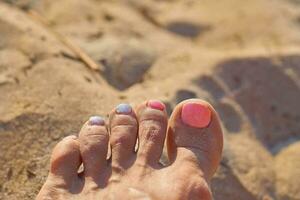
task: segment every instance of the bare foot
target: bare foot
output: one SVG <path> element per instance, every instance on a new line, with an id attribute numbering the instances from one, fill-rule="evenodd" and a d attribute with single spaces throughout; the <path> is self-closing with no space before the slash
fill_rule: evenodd
<path id="1" fill-rule="evenodd" d="M 64 200 L 71 199 L 88 200 L 92 199 L 107 200 L 136 200 L 140 199 L 147 200 L 208 200 L 212 199 L 209 186 L 211 177 L 215 172 L 220 162 L 223 143 L 223 136 L 218 117 L 213 108 L 206 102 L 195 99 L 191 99 L 181 103 L 175 108 L 169 121 L 163 104 L 157 101 L 149 101 L 140 105 L 135 111 L 127 104 L 121 104 L 111 112 L 108 126 L 101 117 L 92 117 L 83 127 L 78 137 L 72 136 L 64 138 L 55 148 L 52 154 L 50 174 L 37 197 L 38 200 Z M 170 165 L 164 167 L 159 161 L 163 148 L 167 132 L 167 143 Z M 111 147 L 111 158 L 106 160 L 109 142 Z M 78 169 L 83 162 L 84 171 L 78 174 Z M 139 138 L 138 150 L 134 151 L 137 138 Z"/>

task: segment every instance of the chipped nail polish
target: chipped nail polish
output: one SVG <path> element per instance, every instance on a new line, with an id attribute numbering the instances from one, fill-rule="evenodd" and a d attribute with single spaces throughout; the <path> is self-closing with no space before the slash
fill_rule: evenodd
<path id="1" fill-rule="evenodd" d="M 157 100 L 149 100 L 147 105 L 152 108 L 154 109 L 163 111 L 165 109 L 165 105 L 161 102 Z"/>
<path id="2" fill-rule="evenodd" d="M 97 126 L 101 126 L 105 124 L 105 121 L 102 117 L 98 116 L 94 116 L 90 117 L 89 121 L 89 125 L 95 126 L 93 125 Z"/>
<path id="3" fill-rule="evenodd" d="M 190 126 L 198 128 L 204 128 L 208 126 L 211 120 L 211 112 L 209 108 L 205 105 L 197 103 L 188 103 L 184 105 L 183 106 L 181 114 L 181 118 L 184 123 Z"/>
<path id="4" fill-rule="evenodd" d="M 123 104 L 119 104 L 116 108 L 116 113 L 119 114 L 130 114 L 132 111 L 132 107 L 128 104 L 127 104 L 121 103 Z"/>

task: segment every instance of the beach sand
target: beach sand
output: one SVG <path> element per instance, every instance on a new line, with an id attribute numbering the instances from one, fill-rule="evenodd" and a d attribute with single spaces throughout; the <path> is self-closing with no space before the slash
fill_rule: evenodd
<path id="1" fill-rule="evenodd" d="M 92 115 L 106 116 L 115 105 L 125 102 L 135 105 L 147 99 L 161 99 L 166 105 L 170 113 L 178 102 L 188 98 L 202 98 L 212 103 L 221 116 L 225 135 L 225 145 L 223 157 L 220 167 L 212 182 L 212 189 L 215 200 L 300 200 L 300 194 L 300 5 L 300 1 L 294 0 L 145 0 L 84 0 L 39 0 L 1 0 L 0 6 L 0 199 L 14 200 L 21 199 L 28 200 L 34 198 L 45 180 L 48 170 L 50 153 L 55 144 L 64 136 L 77 133 L 82 123 Z M 79 48 L 99 66 L 98 70 L 94 70 L 75 52 Z M 163 155 L 162 163 L 167 159 Z"/>

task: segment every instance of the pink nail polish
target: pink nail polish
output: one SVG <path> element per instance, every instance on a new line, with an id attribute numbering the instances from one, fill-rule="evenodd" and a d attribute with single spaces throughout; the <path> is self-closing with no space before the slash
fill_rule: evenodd
<path id="1" fill-rule="evenodd" d="M 204 128 L 208 126 L 211 120 L 211 112 L 209 108 L 205 105 L 198 103 L 188 103 L 184 105 L 183 106 L 181 116 L 182 121 L 186 124 L 193 127 L 200 128 Z"/>
<path id="2" fill-rule="evenodd" d="M 161 102 L 157 100 L 149 100 L 147 104 L 148 106 L 154 109 L 163 111 L 165 109 L 165 105 Z"/>

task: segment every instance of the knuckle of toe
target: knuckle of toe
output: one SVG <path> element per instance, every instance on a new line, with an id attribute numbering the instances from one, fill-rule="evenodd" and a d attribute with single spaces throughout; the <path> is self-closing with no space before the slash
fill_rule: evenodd
<path id="1" fill-rule="evenodd" d="M 96 132 L 92 131 L 85 134 L 80 137 L 80 146 L 83 147 L 88 147 L 86 148 L 97 145 L 102 145 L 108 143 L 109 137 L 107 132 Z"/>
<path id="2" fill-rule="evenodd" d="M 105 127 L 96 127 L 92 128 L 88 128 L 86 132 L 84 132 L 86 133 L 82 135 L 85 137 L 95 137 L 104 138 L 108 138 L 108 133 Z"/>
<path id="3" fill-rule="evenodd" d="M 162 138 L 163 136 L 162 132 L 163 133 L 164 132 L 163 128 L 159 125 L 155 125 L 153 124 L 148 126 L 147 126 L 143 128 L 143 133 L 142 133 L 147 141 L 156 141 Z"/>
<path id="4" fill-rule="evenodd" d="M 158 111 L 156 112 L 151 112 L 151 114 L 145 114 L 140 117 L 140 123 L 147 122 L 151 122 L 162 123 L 160 124 L 166 123 L 167 119 L 167 118 L 164 113 Z"/>
<path id="5" fill-rule="evenodd" d="M 120 145 L 128 145 L 132 143 L 132 138 L 126 134 L 120 134 L 112 136 L 111 135 L 110 142 L 111 146 L 114 147 Z"/>
<path id="6" fill-rule="evenodd" d="M 112 134 L 122 132 L 131 132 L 129 133 L 136 132 L 137 130 L 137 125 L 135 124 L 117 124 L 119 125 L 115 125 L 111 127 L 111 132 Z"/>
<path id="7" fill-rule="evenodd" d="M 112 127 L 122 125 L 126 125 L 137 126 L 137 122 L 135 118 L 131 116 L 125 115 L 121 115 L 117 117 L 114 117 L 111 121 L 111 125 Z"/>

